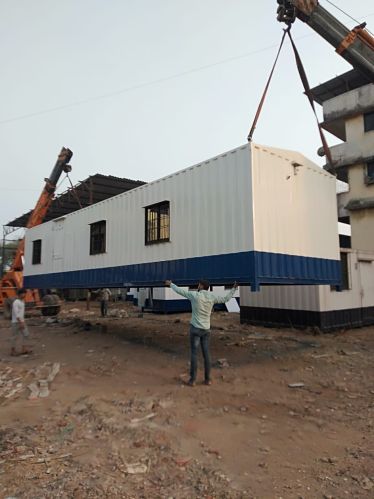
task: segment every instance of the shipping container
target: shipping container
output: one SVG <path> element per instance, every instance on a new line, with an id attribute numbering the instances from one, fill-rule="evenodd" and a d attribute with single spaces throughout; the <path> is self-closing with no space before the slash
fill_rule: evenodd
<path id="1" fill-rule="evenodd" d="M 317 327 L 323 331 L 327 331 L 342 328 L 360 327 L 365 325 L 374 324 L 374 254 L 357 250 L 341 249 L 341 262 L 343 279 L 340 287 L 328 286 L 263 286 L 259 293 L 254 293 L 247 287 L 240 287 L 241 307 L 241 322 L 271 326 L 306 327 Z"/>
<path id="2" fill-rule="evenodd" d="M 78 211 L 28 230 L 26 236 L 25 265 L 25 287 L 36 288 L 158 287 L 168 278 L 181 285 L 190 286 L 203 276 L 214 286 L 237 282 L 250 285 L 254 291 L 262 284 L 340 284 L 339 244 L 337 230 L 336 182 L 334 177 L 297 152 L 247 144 L 231 151 Z M 36 256 L 33 247 L 42 248 Z"/>

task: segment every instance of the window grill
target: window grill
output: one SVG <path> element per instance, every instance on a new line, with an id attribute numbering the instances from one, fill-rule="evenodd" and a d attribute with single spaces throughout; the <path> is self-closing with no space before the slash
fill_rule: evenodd
<path id="1" fill-rule="evenodd" d="M 102 254 L 106 252 L 106 220 L 100 221 L 90 224 L 90 255 Z"/>
<path id="2" fill-rule="evenodd" d="M 147 207 L 145 213 L 145 244 L 152 244 L 162 242 L 166 242 L 170 240 L 170 204 L 168 200 L 163 202 Z"/>

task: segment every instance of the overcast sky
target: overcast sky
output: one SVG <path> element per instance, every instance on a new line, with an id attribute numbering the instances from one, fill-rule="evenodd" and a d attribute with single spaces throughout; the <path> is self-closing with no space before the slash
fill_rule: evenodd
<path id="1" fill-rule="evenodd" d="M 282 27 L 276 20 L 276 0 L 91 0 L 0 0 L 0 49 L 1 53 L 0 114 L 1 179 L 0 184 L 0 224 L 5 223 L 32 208 L 62 146 L 67 146 L 74 151 L 72 181 L 76 182 L 96 173 L 149 181 L 236 147 L 244 143 L 282 34 Z M 282 54 L 254 140 L 259 143 L 298 150 L 317 162 L 322 162 L 315 154 L 320 142 L 315 122 L 299 80 L 288 42 Z M 349 69 L 349 65 L 323 40 L 301 21 L 297 21 L 292 29 L 313 87 Z M 374 5 L 372 0 L 334 0 L 338 5 L 360 21 L 367 20 L 370 29 L 374 24 Z M 352 28 L 355 24 L 322 0 L 322 4 Z"/>

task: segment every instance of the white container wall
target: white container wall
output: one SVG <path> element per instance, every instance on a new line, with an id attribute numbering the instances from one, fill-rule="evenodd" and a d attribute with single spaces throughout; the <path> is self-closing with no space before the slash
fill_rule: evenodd
<path id="1" fill-rule="evenodd" d="M 171 289 L 167 287 L 158 288 L 153 288 L 152 293 L 152 303 L 148 305 L 154 312 L 183 312 L 191 310 L 190 301 L 176 293 Z M 212 286 L 212 292 L 218 296 L 224 296 L 231 291 L 223 286 Z M 226 309 L 224 304 L 221 306 L 216 306 L 215 309 Z M 239 299 L 239 288 L 234 295 L 235 298 Z M 186 286 L 184 289 L 189 289 Z"/>
<path id="2" fill-rule="evenodd" d="M 339 284 L 340 276 L 335 178 L 298 153 L 249 144 L 161 179 L 29 230 L 26 236 L 25 267 L 25 286 L 32 288 L 117 287 L 159 287 L 167 277 L 182 285 L 194 285 L 199 278 L 205 278 L 215 285 L 237 282 L 251 285 L 254 290 L 265 283 L 302 284 L 314 283 Z M 105 224 L 105 250 L 90 255 L 92 240 L 92 224 Z M 145 244 L 145 223 L 154 224 L 158 235 L 152 244 Z M 33 243 L 37 240 L 42 240 L 41 261 L 33 264 Z M 161 204 L 164 210 L 155 223 L 146 219 L 147 207 L 153 214 Z"/>
<path id="3" fill-rule="evenodd" d="M 339 327 L 355 327 L 374 323 L 374 254 L 355 250 L 343 250 L 347 257 L 348 283 L 347 289 L 339 291 L 330 286 L 263 286 L 259 293 L 254 293 L 247 287 L 240 287 L 241 307 L 241 321 L 267 325 L 298 326 L 317 326 L 323 330 L 335 329 Z"/>

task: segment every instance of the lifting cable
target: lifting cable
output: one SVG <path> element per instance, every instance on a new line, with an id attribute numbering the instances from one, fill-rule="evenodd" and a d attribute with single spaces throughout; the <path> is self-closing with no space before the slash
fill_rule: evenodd
<path id="1" fill-rule="evenodd" d="M 260 116 L 263 106 L 274 72 L 281 52 L 287 32 L 285 29 L 284 31 L 278 51 L 271 71 L 267 82 L 261 99 L 258 108 L 251 128 L 249 134 L 247 138 L 250 143 L 257 125 L 258 120 Z"/>
<path id="2" fill-rule="evenodd" d="M 331 152 L 326 139 L 324 131 L 319 121 L 314 102 L 313 97 L 309 83 L 304 66 L 291 34 L 291 25 L 284 31 L 280 46 L 273 66 L 258 108 L 248 137 L 248 142 L 251 142 L 259 117 L 261 113 L 266 96 L 280 53 L 284 43 L 285 36 L 288 35 L 292 46 L 298 71 L 307 97 L 311 106 L 316 119 L 323 148 L 325 154 L 330 166 L 333 166 L 333 162 Z"/>
<path id="3" fill-rule="evenodd" d="M 72 191 L 79 205 L 80 209 L 82 209 L 83 208 L 78 195 L 74 186 L 72 182 L 68 173 L 66 173 L 66 177 L 67 177 L 71 186 Z"/>

